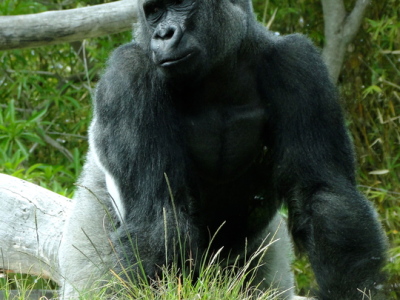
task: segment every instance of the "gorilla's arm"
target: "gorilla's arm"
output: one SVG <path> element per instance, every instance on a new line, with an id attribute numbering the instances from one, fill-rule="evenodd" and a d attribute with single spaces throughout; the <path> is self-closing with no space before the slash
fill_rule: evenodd
<path id="1" fill-rule="evenodd" d="M 94 111 L 94 117 L 90 130 L 90 144 L 97 156 L 97 162 L 105 174 L 108 189 L 117 207 L 122 224 L 113 237 L 113 241 L 124 266 L 136 265 L 137 261 L 134 250 L 147 259 L 141 263 L 147 275 L 154 276 L 156 264 L 160 266 L 171 260 L 174 253 L 173 247 L 178 244 L 179 240 L 176 223 L 183 224 L 180 229 L 180 235 L 186 235 L 190 232 L 193 237 L 193 244 L 197 241 L 192 219 L 189 209 L 191 199 L 188 195 L 187 188 L 189 178 L 184 150 L 181 139 L 180 126 L 162 80 L 144 52 L 135 42 L 118 48 L 109 60 L 106 71 L 97 87 Z M 170 195 L 165 175 L 167 176 L 174 194 Z"/>
<path id="2" fill-rule="evenodd" d="M 269 137 L 274 164 L 274 183 L 280 196 L 287 201 L 289 208 L 291 229 L 297 243 L 307 250 L 320 288 L 319 294 L 322 299 L 362 299 L 359 290 L 374 289 L 382 280 L 381 268 L 385 260 L 386 241 L 384 240 L 381 227 L 376 218 L 376 214 L 368 201 L 356 190 L 354 174 L 354 159 L 353 150 L 344 123 L 336 92 L 318 52 L 307 39 L 299 35 L 292 35 L 279 39 L 274 45 L 274 49 L 265 56 L 264 73 L 268 96 L 271 102 L 272 117 L 269 124 L 273 137 Z"/>

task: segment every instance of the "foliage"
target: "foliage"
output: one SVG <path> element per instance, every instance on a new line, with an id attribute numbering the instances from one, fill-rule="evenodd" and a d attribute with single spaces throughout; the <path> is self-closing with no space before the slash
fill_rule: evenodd
<path id="1" fill-rule="evenodd" d="M 69 45 L 60 45 L 42 48 L 17 50 L 0 53 L 0 83 L 2 87 L 0 95 L 0 172 L 5 173 L 28 180 L 67 196 L 71 196 L 73 192 L 73 184 L 80 172 L 87 146 L 86 132 L 90 118 L 91 92 L 99 73 L 111 50 L 120 44 L 130 39 L 130 33 L 122 33 L 111 38 L 105 37 L 84 43 L 86 53 L 90 53 L 87 65 L 91 67 L 87 71 L 78 52 L 83 43 L 74 43 L 73 48 Z M 44 11 L 51 9 L 64 9 L 73 7 L 58 5 L 56 0 L 53 5 L 46 7 L 35 1 L 11 1 L 0 2 L 0 14 L 11 14 L 10 8 L 13 8 L 12 14 L 20 14 Z M 96 1 L 78 3 L 78 5 L 96 4 Z"/>
<path id="2" fill-rule="evenodd" d="M 392 290 L 397 290 L 397 297 L 393 295 L 393 299 L 400 299 L 400 208 L 399 204 L 400 192 L 400 151 L 399 147 L 400 137 L 400 73 L 399 65 L 400 59 L 400 2 L 396 0 L 387 0 L 385 1 L 374 1 L 374 7 L 367 12 L 367 21 L 351 47 L 342 74 L 341 83 L 343 94 L 346 100 L 346 109 L 351 116 L 350 128 L 353 133 L 355 143 L 359 158 L 360 170 L 360 181 L 364 193 L 375 202 L 381 217 L 392 247 L 389 253 L 390 263 L 386 266 L 391 278 Z"/>
<path id="3" fill-rule="evenodd" d="M 81 43 L 64 44 L 39 48 L 0 52 L 0 172 L 13 175 L 33 182 L 69 197 L 73 194 L 73 185 L 80 171 L 87 148 L 86 131 L 90 120 L 91 94 L 93 89 L 110 52 L 119 45 L 131 40 L 131 33 L 124 33 L 85 41 Z M 391 299 L 400 299 L 400 206 L 398 202 L 400 195 L 400 44 L 400 0 L 375 0 L 367 12 L 366 20 L 353 43 L 349 46 L 347 56 L 339 82 L 344 108 L 347 114 L 359 161 L 359 177 L 360 189 L 375 203 L 390 241 L 389 263 L 386 268 L 390 276 L 390 285 L 386 288 L 392 290 Z M 322 7 L 319 0 L 253 0 L 256 16 L 278 34 L 301 32 L 308 35 L 318 46 L 324 46 Z M 20 0 L 2 0 L 0 4 L 0 15 L 16 15 L 58 9 L 65 9 L 108 2 L 100 0 L 72 1 L 52 0 L 48 1 Z M 313 282 L 309 264 L 305 258 L 295 261 L 294 267 L 300 292 L 305 294 Z M 345 7 L 350 11 L 356 0 L 348 0 Z M 179 283 L 171 282 L 175 289 L 179 289 Z M 84 64 L 83 55 L 87 58 Z"/>

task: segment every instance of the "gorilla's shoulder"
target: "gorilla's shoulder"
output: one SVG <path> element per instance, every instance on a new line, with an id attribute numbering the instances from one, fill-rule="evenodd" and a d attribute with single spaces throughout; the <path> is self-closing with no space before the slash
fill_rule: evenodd
<path id="1" fill-rule="evenodd" d="M 115 49 L 112 54 L 110 58 L 111 60 L 119 58 L 123 59 L 122 60 L 139 58 L 141 56 L 145 56 L 145 51 L 137 42 L 133 41 L 132 42 L 125 44 L 122 45 Z"/>
<path id="2" fill-rule="evenodd" d="M 301 34 L 291 34 L 284 36 L 278 36 L 270 37 L 270 45 L 269 50 L 265 52 L 265 59 L 269 66 L 273 65 L 273 67 L 276 71 L 286 75 L 287 76 L 293 78 L 301 76 L 311 77 L 328 78 L 328 72 L 325 64 L 322 59 L 321 52 L 312 42 L 309 38 Z"/>
<path id="3" fill-rule="evenodd" d="M 114 50 L 108 61 L 107 65 L 108 69 L 114 69 L 119 72 L 149 67 L 149 58 L 145 51 L 139 44 L 135 42 L 130 42 L 132 43 L 125 44 L 121 46 Z"/>
<path id="4" fill-rule="evenodd" d="M 305 63 L 312 62 L 321 61 L 321 54 L 319 49 L 314 45 L 310 39 L 305 36 L 297 33 L 284 36 L 275 36 L 273 43 L 273 54 L 278 56 L 283 57 L 289 62 Z"/>
<path id="5" fill-rule="evenodd" d="M 298 33 L 293 33 L 295 34 L 291 34 L 280 36 L 276 36 L 276 38 L 275 43 L 276 47 L 281 48 L 297 49 L 299 50 L 303 49 L 303 51 L 308 49 L 309 50 L 314 50 L 318 51 L 316 47 L 315 47 L 310 39 L 306 36 L 302 34 Z"/>
<path id="6" fill-rule="evenodd" d="M 148 60 L 148 55 L 146 55 L 146 50 L 142 49 L 142 48 L 138 43 L 134 42 L 130 42 L 121 46 L 114 50 L 110 57 L 108 61 L 108 65 L 118 65 L 119 68 L 124 65 L 128 65 L 132 66 L 132 64 L 136 64 L 140 65 L 144 63 Z"/>

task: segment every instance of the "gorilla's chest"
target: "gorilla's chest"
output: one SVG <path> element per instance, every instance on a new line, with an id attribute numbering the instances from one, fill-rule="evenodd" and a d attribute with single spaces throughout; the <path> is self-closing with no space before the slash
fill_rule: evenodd
<path id="1" fill-rule="evenodd" d="M 261 136 L 265 121 L 265 112 L 263 108 L 255 102 L 250 104 L 241 105 L 214 107 L 210 107 L 194 114 L 185 117 L 185 131 L 189 153 L 192 160 L 201 175 L 219 181 L 228 181 L 244 173 L 262 151 L 263 144 Z"/>

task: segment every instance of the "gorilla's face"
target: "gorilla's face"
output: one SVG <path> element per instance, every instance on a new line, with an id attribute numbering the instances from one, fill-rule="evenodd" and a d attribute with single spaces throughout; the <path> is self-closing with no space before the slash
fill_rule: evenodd
<path id="1" fill-rule="evenodd" d="M 197 63 L 202 55 L 202 50 L 198 40 L 193 33 L 193 28 L 188 28 L 188 26 L 197 6 L 196 0 L 176 0 L 174 1 L 145 1 L 143 7 L 144 14 L 148 25 L 152 30 L 152 34 L 150 42 L 150 46 L 153 62 L 162 70 L 168 74 L 185 73 Z"/>
<path id="2" fill-rule="evenodd" d="M 166 77 L 173 78 L 185 76 L 189 78 L 202 77 L 216 65 L 225 61 L 231 53 L 236 53 L 246 32 L 246 21 L 249 13 L 243 9 L 243 5 L 238 5 L 237 1 L 229 0 L 142 0 L 141 27 L 141 40 L 147 44 L 153 62 Z"/>

